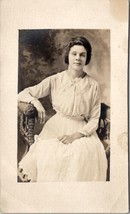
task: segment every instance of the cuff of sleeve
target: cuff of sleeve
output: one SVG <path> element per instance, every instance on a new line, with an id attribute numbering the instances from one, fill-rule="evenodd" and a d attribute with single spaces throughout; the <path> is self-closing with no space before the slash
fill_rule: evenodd
<path id="1" fill-rule="evenodd" d="M 84 137 L 88 137 L 89 135 L 82 130 L 78 130 L 78 132 L 84 135 Z"/>
<path id="2" fill-rule="evenodd" d="M 37 98 L 33 98 L 28 102 L 31 104 L 33 104 L 33 101 L 37 100 Z"/>
<path id="3" fill-rule="evenodd" d="M 19 92 L 18 97 L 18 102 L 24 102 L 29 103 L 33 100 L 37 98 L 31 96 L 28 89 L 24 89 L 23 91 Z"/>

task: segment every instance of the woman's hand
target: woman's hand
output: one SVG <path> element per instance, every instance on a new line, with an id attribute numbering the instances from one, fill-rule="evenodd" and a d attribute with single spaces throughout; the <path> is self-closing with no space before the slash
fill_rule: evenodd
<path id="1" fill-rule="evenodd" d="M 83 137 L 85 136 L 81 133 L 77 132 L 76 133 L 69 135 L 63 135 L 57 138 L 61 141 L 61 142 L 65 144 L 69 144 L 73 142 L 73 141 L 82 137 Z"/>
<path id="2" fill-rule="evenodd" d="M 45 121 L 45 110 L 41 103 L 38 99 L 35 99 L 30 102 L 36 107 L 36 108 L 38 112 L 38 120 L 40 123 L 44 123 Z"/>

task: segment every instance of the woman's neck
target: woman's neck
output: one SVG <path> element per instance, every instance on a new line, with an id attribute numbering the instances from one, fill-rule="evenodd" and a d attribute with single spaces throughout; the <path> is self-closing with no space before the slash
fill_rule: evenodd
<path id="1" fill-rule="evenodd" d="M 69 76 L 73 79 L 82 78 L 84 75 L 85 74 L 83 70 L 79 70 L 77 71 L 68 67 L 68 68 L 67 72 Z"/>

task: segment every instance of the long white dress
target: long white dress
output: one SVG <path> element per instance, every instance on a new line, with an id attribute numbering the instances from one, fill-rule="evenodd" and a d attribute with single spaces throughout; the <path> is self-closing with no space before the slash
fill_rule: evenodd
<path id="1" fill-rule="evenodd" d="M 29 151 L 19 164 L 20 166 L 32 181 L 42 182 L 55 181 L 71 182 L 72 181 L 106 181 L 107 162 L 104 148 L 96 133 L 96 131 L 100 114 L 100 92 L 98 83 L 88 75 L 86 75 L 76 83 L 73 83 L 70 79 L 66 71 L 62 72 L 47 78 L 37 85 L 36 86 L 30 87 L 19 93 L 18 98 L 19 101 L 29 102 L 36 98 L 44 97 L 49 94 L 51 94 L 52 104 L 56 112 L 56 114 L 49 119 L 44 126 L 43 129 L 39 135 L 35 137 L 35 143 L 31 147 Z M 72 142 L 73 143 L 67 145 L 58 140 L 58 137 L 64 134 L 71 134 L 77 132 L 77 131 L 84 134 L 85 136 Z"/>

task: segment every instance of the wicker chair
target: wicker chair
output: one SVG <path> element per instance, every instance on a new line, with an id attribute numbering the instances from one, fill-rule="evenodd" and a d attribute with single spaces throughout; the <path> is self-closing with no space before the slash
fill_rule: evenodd
<path id="1" fill-rule="evenodd" d="M 36 123 L 36 119 L 38 115 L 38 113 L 36 109 L 32 104 L 24 103 L 19 103 L 18 106 L 18 163 L 26 154 L 29 150 L 30 146 L 34 143 L 34 135 L 39 133 L 41 131 L 42 127 L 39 123 L 37 125 Z M 97 133 L 105 149 L 106 155 L 108 162 L 107 178 L 106 179 L 108 182 L 110 179 L 110 107 L 103 103 L 101 105 L 101 113 L 98 126 Z M 30 182 L 30 181 L 27 176 L 27 175 L 24 174 L 22 169 L 19 169 L 19 165 L 18 167 L 18 182 Z"/>

